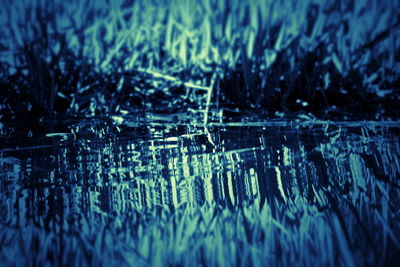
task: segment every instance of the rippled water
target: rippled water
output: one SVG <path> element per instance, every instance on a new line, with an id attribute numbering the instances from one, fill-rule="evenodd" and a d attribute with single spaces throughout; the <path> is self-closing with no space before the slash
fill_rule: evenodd
<path id="1" fill-rule="evenodd" d="M 57 231 L 50 226 L 55 223 L 62 225 L 72 223 L 82 216 L 90 223 L 99 220 L 99 215 L 124 215 L 134 210 L 140 214 L 155 211 L 171 213 L 180 209 L 193 209 L 206 205 L 234 210 L 244 206 L 253 205 L 260 207 L 267 205 L 272 208 L 280 203 L 288 205 L 300 197 L 309 203 L 314 203 L 318 190 L 334 188 L 339 195 L 365 194 L 371 180 L 381 181 L 398 191 L 400 184 L 400 159 L 399 126 L 395 123 L 351 122 L 339 123 L 315 122 L 289 122 L 212 124 L 206 127 L 199 125 L 164 123 L 139 123 L 126 121 L 116 126 L 111 134 L 88 123 L 75 127 L 68 133 L 50 134 L 28 145 L 3 145 L 0 155 L 0 177 L 1 211 L 0 218 L 3 232 L 34 223 L 35 227 Z"/>

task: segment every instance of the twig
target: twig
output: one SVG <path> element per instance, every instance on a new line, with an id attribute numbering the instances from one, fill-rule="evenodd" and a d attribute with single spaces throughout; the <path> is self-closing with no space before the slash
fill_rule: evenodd
<path id="1" fill-rule="evenodd" d="M 186 87 L 199 90 L 209 91 L 209 87 L 202 86 L 189 82 L 183 82 L 178 78 L 168 75 L 162 74 L 158 72 L 151 70 L 140 68 L 138 70 L 139 72 L 143 72 L 151 75 L 156 78 L 160 78 L 174 82 L 181 83 Z"/>
<path id="2" fill-rule="evenodd" d="M 140 68 L 138 68 L 138 71 L 144 73 L 149 74 L 156 78 L 160 78 L 173 82 L 182 83 L 185 87 L 198 90 L 202 90 L 207 92 L 207 95 L 206 106 L 204 110 L 204 125 L 206 125 L 208 121 L 208 114 L 212 96 L 213 89 L 217 77 L 215 73 L 212 77 L 210 86 L 208 87 L 197 85 L 190 82 L 183 82 L 178 78 L 168 75 L 162 74 L 158 72 L 152 70 Z"/>
<path id="3" fill-rule="evenodd" d="M 208 114 L 211 101 L 213 89 L 215 84 L 216 79 L 217 77 L 215 72 L 214 75 L 212 77 L 211 83 L 209 89 L 208 87 L 208 91 L 207 98 L 206 107 L 204 111 L 204 125 L 206 125 L 208 121 Z"/>

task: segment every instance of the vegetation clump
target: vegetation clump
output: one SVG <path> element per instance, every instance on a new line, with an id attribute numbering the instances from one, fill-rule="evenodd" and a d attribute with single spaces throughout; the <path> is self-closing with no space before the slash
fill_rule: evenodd
<path id="1" fill-rule="evenodd" d="M 22 1 L 3 1 L 0 11 L 3 32 L 0 37 L 2 69 L 1 80 L 3 91 L 2 109 L 18 111 L 27 109 L 37 115 L 112 113 L 131 108 L 157 108 L 163 112 L 174 112 L 177 108 L 184 109 L 187 102 L 201 107 L 208 97 L 220 109 L 230 107 L 268 112 L 272 115 L 275 111 L 292 112 L 305 111 L 321 117 L 354 117 L 365 116 L 371 118 L 398 117 L 399 113 L 395 103 L 399 100 L 400 43 L 397 37 L 400 27 L 400 17 L 396 12 L 399 8 L 397 1 L 291 1 L 283 3 L 269 0 L 241 1 L 209 0 L 165 1 L 76 1 L 68 2 L 56 1 L 26 0 Z M 183 83 L 187 82 L 209 88 L 209 95 L 191 94 Z M 164 108 L 160 107 L 160 95 L 163 100 Z M 162 79 L 166 76 L 174 79 Z"/>

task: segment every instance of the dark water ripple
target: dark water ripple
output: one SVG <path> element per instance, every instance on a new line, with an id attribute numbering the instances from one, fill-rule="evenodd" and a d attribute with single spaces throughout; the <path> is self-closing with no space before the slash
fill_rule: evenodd
<path id="1" fill-rule="evenodd" d="M 137 137 L 123 136 L 57 141 L 51 146 L 39 146 L 35 148 L 1 152 L 2 196 L 11 196 L 3 199 L 2 203 L 8 212 L 2 212 L 7 218 L 15 217 L 19 210 L 14 208 L 15 204 L 25 205 L 30 213 L 44 214 L 53 212 L 55 199 L 62 202 L 63 209 L 83 209 L 84 213 L 88 211 L 119 213 L 131 208 L 142 210 L 157 206 L 174 210 L 183 205 L 195 206 L 214 202 L 231 208 L 252 201 L 263 203 L 276 199 L 287 201 L 298 195 L 308 197 L 313 187 L 322 187 L 330 185 L 332 180 L 340 184 L 351 184 L 353 179 L 383 179 L 399 186 L 399 154 L 398 128 L 388 127 L 356 127 L 318 125 L 293 127 L 289 126 L 242 126 L 198 128 L 179 126 L 181 134 L 177 135 L 166 129 L 173 128 L 167 125 L 151 128 L 146 136 Z"/>

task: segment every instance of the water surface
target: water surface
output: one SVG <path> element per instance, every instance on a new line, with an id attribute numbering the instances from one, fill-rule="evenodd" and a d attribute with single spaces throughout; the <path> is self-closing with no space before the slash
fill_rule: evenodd
<path id="1" fill-rule="evenodd" d="M 96 119 L 77 123 L 66 132 L 49 134 L 24 143 L 3 144 L 0 153 L 1 232 L 4 239 L 9 239 L 10 250 L 17 250 L 17 246 L 6 233 L 18 230 L 46 229 L 38 241 L 55 233 L 65 239 L 85 233 L 85 228 L 75 228 L 75 232 L 71 232 L 71 226 L 83 220 L 89 225 L 103 223 L 106 218 L 124 217 L 133 212 L 138 216 L 149 216 L 157 221 L 160 216 L 169 216 L 183 210 L 195 210 L 204 206 L 236 212 L 244 207 L 270 208 L 273 215 L 275 208 L 284 207 L 289 210 L 299 198 L 320 212 L 341 210 L 341 201 L 369 198 L 371 205 L 378 205 L 368 192 L 377 181 L 390 189 L 386 192 L 394 197 L 388 203 L 394 221 L 398 220 L 400 210 L 394 203 L 399 197 L 400 158 L 399 125 L 393 122 L 350 122 L 336 123 L 309 121 L 304 122 L 214 123 L 207 126 L 154 121 L 144 122 L 120 118 L 106 127 Z M 397 250 L 397 238 L 389 238 L 399 229 L 398 225 L 389 225 L 387 238 L 392 252 Z M 353 205 L 344 212 L 355 209 L 357 213 L 355 221 L 374 216 L 374 212 L 359 210 L 355 200 Z M 370 232 L 373 226 L 366 223 L 362 232 L 376 247 L 381 240 Z M 352 226 L 346 226 L 342 223 L 351 250 Z M 275 215 L 283 226 L 288 222 L 286 216 Z M 333 192 L 333 198 L 328 195 L 323 200 L 320 192 Z M 52 242 L 64 243 L 53 236 Z"/>

